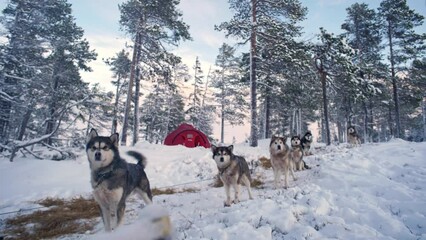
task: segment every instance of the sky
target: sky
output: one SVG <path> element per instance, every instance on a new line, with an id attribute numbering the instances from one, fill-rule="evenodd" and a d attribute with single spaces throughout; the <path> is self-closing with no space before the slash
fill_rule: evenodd
<path id="1" fill-rule="evenodd" d="M 89 64 L 93 70 L 92 72 L 81 72 L 83 79 L 88 82 L 99 83 L 105 90 L 113 90 L 113 85 L 110 83 L 113 79 L 108 67 L 102 60 L 113 56 L 124 48 L 132 45 L 132 41 L 124 32 L 119 30 L 119 22 L 120 14 L 117 6 L 125 0 L 68 0 L 72 5 L 73 14 L 76 19 L 76 24 L 84 29 L 85 35 L 91 46 L 98 54 L 98 59 Z M 181 0 L 178 8 L 183 12 L 183 19 L 190 27 L 189 31 L 194 41 L 182 42 L 178 47 L 173 49 L 174 53 L 182 58 L 183 62 L 191 69 L 195 62 L 195 57 L 199 57 L 204 73 L 207 74 L 209 67 L 213 66 L 220 46 L 225 42 L 233 43 L 236 39 L 226 39 L 225 34 L 214 30 L 214 26 L 231 19 L 233 13 L 228 9 L 229 5 L 227 0 Z M 320 27 L 324 27 L 329 32 L 337 34 L 341 32 L 340 27 L 346 17 L 346 8 L 357 2 L 367 2 L 371 8 L 377 9 L 381 1 L 377 0 L 364 1 L 348 0 L 301 0 L 303 6 L 308 8 L 307 19 L 300 24 L 304 29 L 303 40 L 315 39 Z M 232 133 L 226 136 L 228 143 L 235 136 L 238 141 L 243 141 L 249 133 L 247 127 L 232 129 Z M 426 0 L 408 0 L 409 7 L 426 16 Z M 220 138 L 218 123 L 214 128 L 216 138 Z M 0 8 L 3 9 L 8 1 L 0 0 Z M 426 33 L 425 24 L 419 30 Z"/>

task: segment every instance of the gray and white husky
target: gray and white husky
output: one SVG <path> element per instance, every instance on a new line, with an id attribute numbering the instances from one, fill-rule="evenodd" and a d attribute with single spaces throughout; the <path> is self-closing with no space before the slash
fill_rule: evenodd
<path id="1" fill-rule="evenodd" d="M 359 136 L 356 131 L 354 126 L 349 126 L 347 130 L 347 136 L 348 142 L 351 147 L 356 147 L 361 145 L 361 141 Z"/>
<path id="2" fill-rule="evenodd" d="M 146 158 L 141 154 L 130 150 L 127 154 L 138 160 L 137 164 L 128 163 L 120 157 L 118 149 L 119 136 L 117 132 L 109 137 L 105 136 L 99 136 L 95 129 L 92 129 L 87 138 L 86 151 L 91 171 L 91 183 L 93 190 L 93 196 L 99 206 L 104 225 L 106 231 L 111 231 L 115 229 L 121 224 L 125 210 L 125 202 L 127 198 L 133 191 L 138 193 L 147 205 L 152 203 L 152 195 L 148 178 L 144 170 L 146 163 Z"/>
<path id="3" fill-rule="evenodd" d="M 287 137 L 272 136 L 270 144 L 270 155 L 271 163 L 274 175 L 274 182 L 275 188 L 277 188 L 280 180 L 281 174 L 283 171 L 285 178 L 285 188 L 288 188 L 288 175 L 290 171 L 294 181 L 296 180 L 294 173 L 294 164 L 291 158 L 290 153 L 290 149 L 286 143 Z"/>
<path id="4" fill-rule="evenodd" d="M 305 163 L 303 160 L 304 153 L 301 144 L 301 140 L 299 136 L 293 136 L 291 139 L 291 144 L 290 157 L 294 164 L 294 170 L 297 171 L 305 170 Z"/>
<path id="5" fill-rule="evenodd" d="M 243 157 L 239 156 L 233 154 L 233 145 L 227 146 L 216 146 L 212 145 L 213 158 L 217 165 L 219 172 L 219 176 L 224 185 L 225 190 L 226 194 L 226 199 L 224 203 L 225 206 L 231 206 L 231 198 L 230 187 L 233 186 L 235 193 L 235 197 L 232 203 L 238 203 L 239 201 L 240 184 L 243 183 L 247 187 L 248 191 L 249 198 L 253 200 L 251 189 L 251 178 L 249 169 L 248 165 L 246 161 Z"/>

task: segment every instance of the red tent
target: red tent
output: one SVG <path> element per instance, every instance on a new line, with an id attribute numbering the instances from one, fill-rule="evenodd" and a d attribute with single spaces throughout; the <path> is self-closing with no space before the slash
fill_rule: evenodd
<path id="1" fill-rule="evenodd" d="M 164 145 L 183 145 L 187 147 L 191 148 L 199 146 L 202 146 L 206 148 L 210 148 L 210 144 L 208 139 L 206 135 L 202 132 L 193 127 L 192 125 L 183 123 L 175 130 L 168 134 L 164 141 Z"/>

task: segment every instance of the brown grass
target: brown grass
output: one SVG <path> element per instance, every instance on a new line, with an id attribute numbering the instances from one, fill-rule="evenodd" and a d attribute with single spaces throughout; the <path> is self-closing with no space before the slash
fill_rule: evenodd
<path id="1" fill-rule="evenodd" d="M 264 181 L 263 183 L 260 179 L 256 178 L 257 179 L 253 179 L 251 183 L 251 187 L 259 189 L 263 189 Z"/>
<path id="2" fill-rule="evenodd" d="M 54 238 L 69 234 L 84 233 L 87 231 L 92 230 L 97 221 L 93 219 L 100 216 L 97 203 L 92 199 L 86 199 L 82 197 L 78 197 L 70 200 L 46 198 L 37 202 L 41 205 L 49 208 L 50 209 L 36 211 L 30 214 L 22 215 L 6 220 L 5 233 L 5 239 L 39 239 Z M 89 220 L 83 222 L 82 219 Z"/>
<path id="3" fill-rule="evenodd" d="M 169 188 L 163 189 L 153 188 L 151 191 L 154 196 L 161 195 L 171 195 L 171 194 L 187 192 L 192 193 L 200 191 L 198 190 L 200 189 L 192 188 L 185 188 L 180 190 L 172 189 L 174 188 Z"/>
<path id="4" fill-rule="evenodd" d="M 271 162 L 270 159 L 269 159 L 265 157 L 260 157 L 262 158 L 259 158 L 260 163 L 263 168 L 268 169 L 272 168 Z"/>
<path id="5" fill-rule="evenodd" d="M 251 186 L 253 188 L 262 189 L 263 187 L 264 182 L 263 182 L 258 178 L 254 179 L 252 179 Z M 223 184 L 219 177 L 218 176 L 214 179 L 213 183 L 210 184 L 211 187 L 218 188 L 223 187 Z"/>

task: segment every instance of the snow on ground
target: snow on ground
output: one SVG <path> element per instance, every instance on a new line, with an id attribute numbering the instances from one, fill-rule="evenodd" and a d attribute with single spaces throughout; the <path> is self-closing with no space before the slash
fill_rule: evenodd
<path id="1" fill-rule="evenodd" d="M 250 165 L 253 170 L 253 178 L 261 179 L 265 183 L 262 189 L 253 189 L 255 200 L 248 200 L 248 193 L 243 186 L 240 197 L 241 202 L 225 208 L 223 204 L 225 197 L 224 189 L 209 187 L 217 171 L 209 149 L 200 148 L 190 149 L 180 146 L 168 146 L 140 143 L 134 148 L 122 148 L 122 157 L 127 149 L 140 150 L 148 158 L 147 174 L 153 187 L 197 188 L 199 192 L 154 196 L 154 204 L 168 212 L 173 226 L 175 239 L 426 239 L 426 143 L 414 143 L 396 139 L 388 143 L 366 144 L 358 148 L 349 148 L 345 145 L 323 147 L 304 159 L 312 169 L 296 173 L 297 181 L 290 180 L 290 188 L 286 190 L 282 188 L 274 189 L 272 169 L 266 170 L 255 164 Z M 77 160 L 58 162 L 54 161 L 18 158 L 12 164 L 6 159 L 0 159 L 0 213 L 38 206 L 32 202 L 46 197 L 55 197 L 68 198 L 81 195 L 90 197 L 89 166 L 83 151 Z M 144 215 L 140 200 L 132 196 L 128 201 L 125 224 L 114 233 L 129 239 L 144 239 L 142 219 Z M 256 162 L 259 157 L 264 156 L 269 157 L 268 148 L 268 141 L 261 141 L 259 147 L 253 148 L 243 145 L 235 145 L 235 153 L 244 156 L 248 162 Z M 81 235 L 66 236 L 62 239 L 102 239 L 106 236 L 101 222 L 93 232 Z M 1 220 L 13 214 L 0 215 Z"/>

